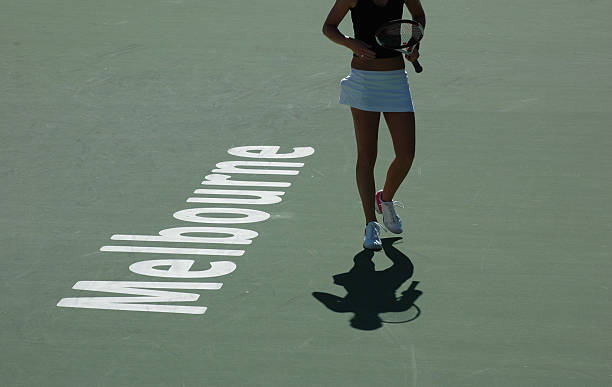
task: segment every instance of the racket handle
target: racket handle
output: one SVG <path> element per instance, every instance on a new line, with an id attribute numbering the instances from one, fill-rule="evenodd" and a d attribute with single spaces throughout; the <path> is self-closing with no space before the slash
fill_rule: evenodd
<path id="1" fill-rule="evenodd" d="M 424 70 L 418 61 L 415 61 L 410 63 L 414 64 L 413 65 L 416 73 L 420 73 Z"/>

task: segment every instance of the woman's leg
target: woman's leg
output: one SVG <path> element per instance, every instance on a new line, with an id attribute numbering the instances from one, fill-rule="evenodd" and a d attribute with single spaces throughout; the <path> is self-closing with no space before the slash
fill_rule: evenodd
<path id="1" fill-rule="evenodd" d="M 391 201 L 403 180 L 407 175 L 412 165 L 415 154 L 415 120 L 414 113 L 410 112 L 387 112 L 383 114 L 391 135 L 395 154 L 395 158 L 388 169 L 386 179 L 383 189 L 382 201 Z"/>
<path id="2" fill-rule="evenodd" d="M 378 131 L 380 119 L 380 113 L 361 110 L 351 107 L 357 145 L 357 154 L 356 175 L 357 185 L 363 208 L 366 224 L 371 221 L 376 221 L 375 206 L 375 189 L 374 170 L 377 154 Z"/>

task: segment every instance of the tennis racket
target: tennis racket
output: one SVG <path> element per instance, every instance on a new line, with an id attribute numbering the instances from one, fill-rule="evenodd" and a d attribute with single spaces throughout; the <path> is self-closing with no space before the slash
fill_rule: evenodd
<path id="1" fill-rule="evenodd" d="M 388 49 L 392 49 L 404 53 L 402 54 L 410 55 L 415 46 L 420 42 L 423 37 L 424 31 L 423 26 L 416 21 L 404 19 L 398 19 L 389 21 L 380 26 L 375 33 L 376 42 L 381 46 Z M 412 62 L 417 73 L 421 73 L 423 69 L 418 61 Z"/>
<path id="2" fill-rule="evenodd" d="M 393 310 L 389 310 L 379 313 L 379 316 L 382 322 L 389 323 L 396 323 L 396 324 L 409 322 L 418 318 L 421 313 L 420 309 L 414 302 L 421 296 L 423 292 L 415 288 L 419 283 L 419 281 L 413 281 L 409 288 L 407 290 L 403 291 L 401 297 L 397 299 L 397 301 L 394 306 Z"/>

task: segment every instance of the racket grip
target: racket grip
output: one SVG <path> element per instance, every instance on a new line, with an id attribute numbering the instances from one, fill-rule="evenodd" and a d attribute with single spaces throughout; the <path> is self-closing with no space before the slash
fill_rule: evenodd
<path id="1" fill-rule="evenodd" d="M 410 63 L 414 64 L 413 65 L 416 73 L 420 73 L 424 70 L 418 61 L 415 61 Z"/>

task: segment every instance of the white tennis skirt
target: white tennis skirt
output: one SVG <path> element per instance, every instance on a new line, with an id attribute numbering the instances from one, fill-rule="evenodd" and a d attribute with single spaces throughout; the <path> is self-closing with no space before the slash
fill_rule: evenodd
<path id="1" fill-rule="evenodd" d="M 364 111 L 387 112 L 414 112 L 406 71 L 402 69 L 389 71 L 368 71 L 353 69 L 351 68 L 349 75 L 340 81 L 340 94 L 339 103 L 347 105 Z"/>

